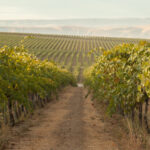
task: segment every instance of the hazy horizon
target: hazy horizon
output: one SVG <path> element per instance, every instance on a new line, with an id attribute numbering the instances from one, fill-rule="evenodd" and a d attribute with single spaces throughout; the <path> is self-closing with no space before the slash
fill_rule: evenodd
<path id="1" fill-rule="evenodd" d="M 31 33 L 52 34 L 74 35 L 93 36 L 98 36 L 117 37 L 138 38 L 149 38 L 150 36 L 150 18 L 118 18 L 114 19 L 102 18 L 101 19 L 95 18 L 90 19 L 84 18 L 86 19 L 71 19 L 51 20 L 0 20 L 0 32 L 10 32 Z"/>

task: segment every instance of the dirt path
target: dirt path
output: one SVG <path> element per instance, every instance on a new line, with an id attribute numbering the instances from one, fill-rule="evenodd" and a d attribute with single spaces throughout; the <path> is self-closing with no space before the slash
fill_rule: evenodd
<path id="1" fill-rule="evenodd" d="M 33 118 L 30 122 L 31 126 L 18 136 L 14 134 L 12 139 L 8 146 L 7 150 L 117 150 L 119 149 L 113 136 L 112 138 L 110 132 L 111 129 L 105 130 L 105 123 L 103 120 L 103 116 L 100 115 L 93 106 L 90 98 L 85 99 L 86 92 L 83 88 L 79 87 L 67 87 L 60 93 L 59 100 L 48 104 L 39 114 L 39 115 Z"/>

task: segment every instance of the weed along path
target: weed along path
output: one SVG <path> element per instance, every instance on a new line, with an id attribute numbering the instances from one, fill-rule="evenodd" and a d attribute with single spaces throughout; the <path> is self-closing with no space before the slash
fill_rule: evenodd
<path id="1" fill-rule="evenodd" d="M 121 149 L 116 137 L 112 136 L 112 131 L 115 126 L 111 125 L 107 128 L 108 125 L 105 123 L 103 114 L 98 113 L 89 97 L 85 98 L 87 91 L 81 86 L 79 87 L 67 87 L 60 92 L 59 99 L 54 101 L 50 103 L 38 113 L 33 116 L 33 118 L 21 124 L 21 128 L 26 128 L 20 134 L 16 134 L 17 126 L 12 131 L 12 137 L 7 146 L 5 150 L 119 150 Z"/>

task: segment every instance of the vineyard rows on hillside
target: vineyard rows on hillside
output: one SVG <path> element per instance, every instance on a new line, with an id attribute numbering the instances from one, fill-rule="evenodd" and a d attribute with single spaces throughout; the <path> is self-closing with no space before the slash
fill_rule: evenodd
<path id="1" fill-rule="evenodd" d="M 53 61 L 68 69 L 74 73 L 81 82 L 82 80 L 82 75 L 83 69 L 88 67 L 89 66 L 94 62 L 94 57 L 92 53 L 92 55 L 88 55 L 89 52 L 94 49 L 99 49 L 99 47 L 101 47 L 105 49 L 110 49 L 115 46 L 119 44 L 126 43 L 136 43 L 140 41 L 140 39 L 115 38 L 107 37 L 92 37 L 76 36 L 56 35 L 50 35 L 30 34 L 9 33 L 0 33 L 0 48 L 4 45 L 13 46 L 17 45 L 23 38 L 25 36 L 32 36 L 32 38 L 26 40 L 25 43 L 25 47 L 30 50 L 29 51 L 30 53 L 34 53 L 39 58 L 43 60 L 48 59 L 49 61 Z"/>

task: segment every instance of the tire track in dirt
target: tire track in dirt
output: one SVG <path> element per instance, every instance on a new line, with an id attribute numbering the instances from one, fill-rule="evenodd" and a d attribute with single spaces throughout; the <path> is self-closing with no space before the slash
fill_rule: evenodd
<path id="1" fill-rule="evenodd" d="M 58 130 L 54 132 L 54 136 L 57 140 L 57 147 L 54 148 L 54 150 L 83 150 L 84 146 L 84 129 L 83 112 L 83 107 L 84 103 L 83 94 L 83 89 L 81 88 L 74 88 L 72 95 L 69 102 L 68 103 L 65 107 L 69 112 L 65 115 L 64 120 L 59 126 Z"/>

